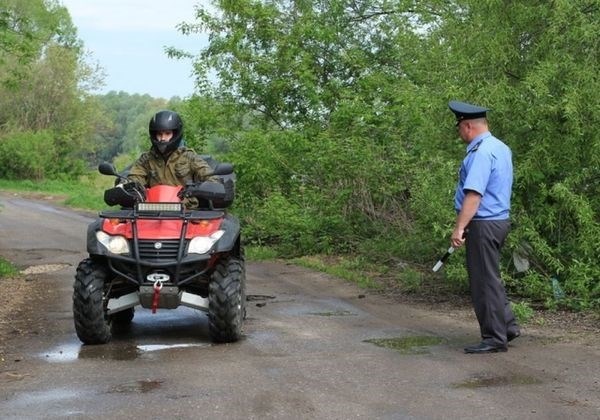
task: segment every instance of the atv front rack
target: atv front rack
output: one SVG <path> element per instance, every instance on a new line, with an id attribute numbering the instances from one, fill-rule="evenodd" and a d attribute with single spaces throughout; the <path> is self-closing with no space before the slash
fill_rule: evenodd
<path id="1" fill-rule="evenodd" d="M 193 220 L 208 219 L 210 220 L 223 217 L 224 212 L 217 210 L 184 210 L 182 203 L 138 203 L 134 209 L 123 209 L 115 211 L 103 211 L 99 213 L 100 218 L 129 220 L 136 219 L 148 219 L 171 220 Z"/>
<path id="2" fill-rule="evenodd" d="M 150 204 L 158 204 L 162 206 L 144 206 L 140 209 L 138 204 L 135 209 L 124 209 L 116 211 L 104 211 L 99 214 L 100 218 L 131 222 L 132 236 L 131 241 L 133 262 L 135 263 L 137 274 L 137 279 L 116 268 L 109 258 L 109 264 L 112 270 L 127 280 L 137 285 L 142 285 L 145 281 L 141 266 L 161 268 L 165 267 L 165 263 L 142 260 L 140 253 L 140 242 L 137 223 L 138 220 L 182 220 L 181 232 L 178 240 L 175 263 L 167 265 L 170 267 L 174 265 L 174 282 L 180 285 L 185 284 L 204 273 L 200 272 L 179 282 L 182 262 L 186 247 L 186 236 L 189 223 L 202 220 L 215 220 L 223 217 L 225 212 L 216 210 L 184 210 L 181 205 L 175 210 L 176 206 L 165 206 L 169 204 L 180 204 L 182 203 L 146 203 Z M 130 257 L 115 255 L 110 258 L 127 262 L 132 261 Z M 165 240 L 156 240 L 160 242 Z"/>

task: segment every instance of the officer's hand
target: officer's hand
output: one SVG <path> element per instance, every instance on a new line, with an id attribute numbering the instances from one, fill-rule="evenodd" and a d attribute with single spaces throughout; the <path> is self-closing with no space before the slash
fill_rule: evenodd
<path id="1" fill-rule="evenodd" d="M 451 244 L 454 248 L 458 248 L 462 246 L 463 245 L 465 241 L 464 237 L 465 233 L 464 230 L 465 229 L 455 228 L 451 236 Z"/>

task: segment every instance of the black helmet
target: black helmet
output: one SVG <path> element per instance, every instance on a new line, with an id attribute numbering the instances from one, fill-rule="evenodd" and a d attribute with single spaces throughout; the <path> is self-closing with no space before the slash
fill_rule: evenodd
<path id="1" fill-rule="evenodd" d="M 173 111 L 165 110 L 157 113 L 152 117 L 149 123 L 149 133 L 152 144 L 162 155 L 167 156 L 179 147 L 183 133 L 183 124 L 179 115 Z M 158 140 L 156 135 L 158 131 L 165 131 L 168 130 L 173 131 L 173 137 L 167 142 L 161 142 Z"/>

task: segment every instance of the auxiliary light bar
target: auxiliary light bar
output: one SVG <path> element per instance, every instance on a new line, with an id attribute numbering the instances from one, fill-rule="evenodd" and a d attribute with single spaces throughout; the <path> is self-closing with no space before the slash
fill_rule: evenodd
<path id="1" fill-rule="evenodd" d="M 182 208 L 182 203 L 137 203 L 137 210 L 140 212 L 146 212 L 144 211 L 151 212 L 163 211 L 174 212 L 181 212 L 183 207 Z"/>

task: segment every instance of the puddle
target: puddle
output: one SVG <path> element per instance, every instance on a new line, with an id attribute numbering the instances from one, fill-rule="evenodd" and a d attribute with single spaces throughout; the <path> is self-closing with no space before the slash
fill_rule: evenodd
<path id="1" fill-rule="evenodd" d="M 48 353 L 44 353 L 40 356 L 51 362 L 59 363 L 72 362 L 79 359 L 106 359 L 122 361 L 134 360 L 148 353 L 173 349 L 195 347 L 211 347 L 212 343 L 186 343 L 166 345 L 161 344 L 151 345 L 117 345 L 109 343 L 105 345 L 100 345 L 88 346 L 77 344 L 71 344 L 60 346 L 60 348 Z"/>
<path id="2" fill-rule="evenodd" d="M 429 347 L 441 344 L 446 341 L 442 338 L 433 336 L 406 336 L 408 337 L 385 338 L 364 340 L 364 342 L 370 343 L 380 347 L 395 350 L 402 354 L 425 354 L 429 353 Z"/>
<path id="3" fill-rule="evenodd" d="M 64 345 L 48 353 L 42 353 L 40 356 L 50 362 L 68 362 L 76 360 L 81 346 L 77 344 L 67 344 L 69 345 Z"/>
<path id="4" fill-rule="evenodd" d="M 204 344 L 184 344 L 162 345 L 141 345 L 136 347 L 143 352 L 148 352 L 165 350 L 178 348 L 201 347 L 211 347 L 213 344 L 208 343 Z"/>
<path id="5" fill-rule="evenodd" d="M 129 361 L 134 360 L 143 355 L 143 352 L 139 350 L 137 346 L 133 345 L 121 346 L 114 346 L 109 344 L 107 345 L 103 345 L 81 346 L 78 350 L 76 356 L 77 359 L 108 359 L 118 361 Z"/>
<path id="6" fill-rule="evenodd" d="M 61 404 L 63 402 L 69 400 L 74 400 L 81 397 L 82 391 L 76 390 L 55 388 L 47 391 L 32 391 L 24 392 L 14 398 L 10 403 L 13 407 L 47 407 Z"/>
<path id="7" fill-rule="evenodd" d="M 485 374 L 472 377 L 462 382 L 453 384 L 453 388 L 465 388 L 469 389 L 516 385 L 533 385 L 542 383 L 540 380 L 531 376 L 523 375 L 495 376 Z"/>
<path id="8" fill-rule="evenodd" d="M 145 379 L 126 383 L 117 385 L 112 387 L 107 393 L 147 393 L 157 389 L 161 386 L 164 381 L 163 379 Z"/>
<path id="9" fill-rule="evenodd" d="M 43 264 L 41 265 L 31 266 L 19 272 L 23 275 L 44 274 L 49 273 L 61 270 L 71 266 L 68 264 Z"/>
<path id="10" fill-rule="evenodd" d="M 339 310 L 335 311 L 317 312 L 308 313 L 310 314 L 308 315 L 321 316 L 329 317 L 340 316 L 357 316 L 358 314 L 345 310 Z"/>

